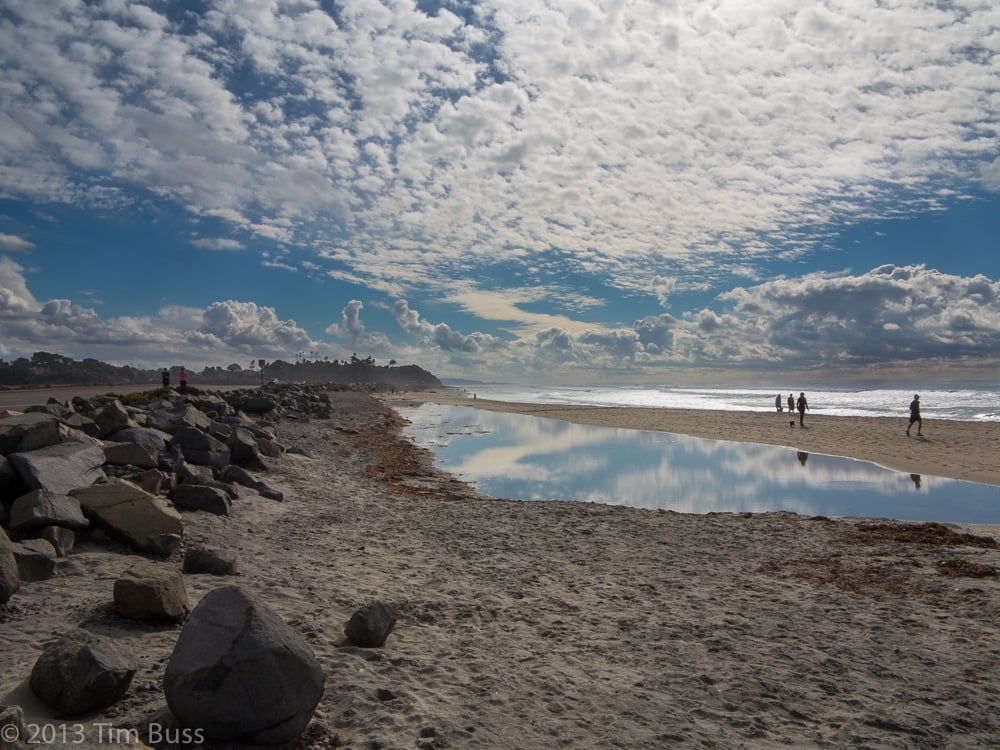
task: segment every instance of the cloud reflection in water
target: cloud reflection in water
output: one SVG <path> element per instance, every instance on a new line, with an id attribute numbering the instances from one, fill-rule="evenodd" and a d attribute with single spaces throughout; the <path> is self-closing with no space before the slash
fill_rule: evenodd
<path id="1" fill-rule="evenodd" d="M 489 412 L 466 407 L 426 404 L 399 411 L 412 422 L 406 433 L 436 454 L 436 465 L 476 485 L 480 491 L 494 497 L 527 500 L 577 500 L 692 513 L 790 511 L 806 515 L 853 516 L 974 523 L 1000 523 L 1000 487 L 927 476 L 920 477 L 889 470 L 872 463 L 816 454 L 801 454 L 792 449 L 756 444 L 700 439 L 675 434 L 589 426 L 529 416 Z"/>

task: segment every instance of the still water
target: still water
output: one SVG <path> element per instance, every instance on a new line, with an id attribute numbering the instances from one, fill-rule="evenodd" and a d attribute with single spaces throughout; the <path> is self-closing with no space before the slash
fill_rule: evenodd
<path id="1" fill-rule="evenodd" d="M 844 516 L 969 523 L 1000 523 L 1000 487 L 935 477 L 904 474 L 871 463 L 844 458 L 802 453 L 782 447 L 694 438 L 676 434 L 579 425 L 551 419 L 483 411 L 468 407 L 427 404 L 398 411 L 411 422 L 406 432 L 416 443 L 435 452 L 437 466 L 475 485 L 479 491 L 492 497 L 521 500 L 576 500 L 693 513 L 790 511 L 806 515 Z"/>

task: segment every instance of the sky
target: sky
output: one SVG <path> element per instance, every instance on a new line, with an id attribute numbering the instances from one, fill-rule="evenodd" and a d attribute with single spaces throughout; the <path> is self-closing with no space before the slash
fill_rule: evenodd
<path id="1" fill-rule="evenodd" d="M 40 351 L 150 368 L 358 357 L 418 364 L 440 377 L 532 383 L 686 383 L 789 378 L 1000 382 L 1000 8 L 993 0 L 261 0 L 0 0 L 0 359 L 8 361 Z"/>

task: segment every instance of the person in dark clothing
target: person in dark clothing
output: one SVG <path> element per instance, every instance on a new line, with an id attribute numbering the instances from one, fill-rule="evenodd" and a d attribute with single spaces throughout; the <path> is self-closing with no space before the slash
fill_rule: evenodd
<path id="1" fill-rule="evenodd" d="M 804 414 L 808 408 L 807 401 L 803 391 L 801 392 L 796 404 L 799 415 L 799 421 L 800 427 L 804 427 Z"/>
<path id="2" fill-rule="evenodd" d="M 782 398 L 780 394 L 775 399 L 776 412 L 780 413 L 783 411 L 782 402 Z"/>
<path id="3" fill-rule="evenodd" d="M 795 409 L 795 400 L 792 393 L 790 393 L 787 400 L 788 408 L 789 413 L 794 413 Z"/>
<path id="4" fill-rule="evenodd" d="M 170 370 L 164 367 L 161 373 L 162 387 L 165 388 L 170 388 Z"/>
<path id="5" fill-rule="evenodd" d="M 919 395 L 915 394 L 909 406 L 910 414 L 909 424 L 906 431 L 906 435 L 910 437 L 910 430 L 915 422 L 918 427 L 918 436 L 922 436 L 922 420 L 920 410 Z"/>

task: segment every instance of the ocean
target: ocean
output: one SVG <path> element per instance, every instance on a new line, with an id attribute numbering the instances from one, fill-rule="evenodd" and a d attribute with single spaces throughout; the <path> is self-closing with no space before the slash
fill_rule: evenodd
<path id="1" fill-rule="evenodd" d="M 1000 524 L 1000 487 L 929 476 L 902 473 L 855 459 L 802 453 L 791 448 L 700 439 L 674 434 L 580 425 L 540 417 L 483 411 L 469 406 L 449 406 L 427 403 L 398 410 L 410 422 L 405 434 L 435 454 L 435 465 L 469 482 L 491 497 L 521 500 L 571 500 L 694 513 L 790 511 L 801 514 L 989 524 Z M 526 386 L 503 384 L 455 386 L 479 398 L 511 402 L 640 407 L 773 411 L 776 391 L 738 387 Z M 816 388 L 805 391 L 812 414 L 907 417 L 912 390 Z M 1000 395 L 991 389 L 938 389 L 919 391 L 924 419 L 1000 421 Z"/>
<path id="2" fill-rule="evenodd" d="M 850 416 L 906 416 L 914 393 L 919 393 L 922 415 L 925 419 L 946 419 L 970 421 L 1000 421 L 1000 382 L 994 387 L 937 388 L 917 391 L 885 388 L 857 389 L 827 387 L 786 389 L 782 391 L 742 387 L 715 387 L 611 386 L 528 386 L 498 383 L 454 386 L 482 398 L 511 402 L 567 404 L 606 406 L 673 408 L 769 412 L 775 410 L 775 397 L 780 394 L 786 410 L 789 392 L 797 398 L 800 391 L 805 391 L 811 414 Z"/>

